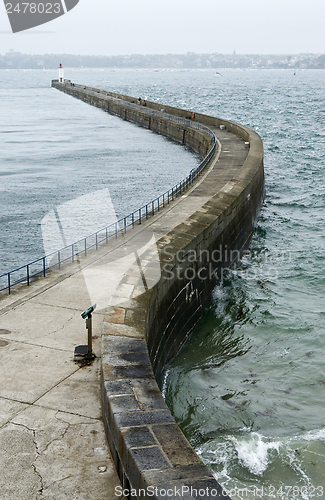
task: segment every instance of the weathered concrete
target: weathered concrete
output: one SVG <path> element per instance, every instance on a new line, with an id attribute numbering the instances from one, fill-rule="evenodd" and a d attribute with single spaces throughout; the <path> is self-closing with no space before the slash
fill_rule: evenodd
<path id="1" fill-rule="evenodd" d="M 141 256 L 142 279 L 133 271 L 125 274 L 110 302 L 114 307 L 108 308 L 103 326 L 102 345 L 102 390 L 104 422 L 114 460 L 124 486 L 139 489 L 157 485 L 164 488 L 199 487 L 209 490 L 199 498 L 210 498 L 212 487 L 223 498 L 221 489 L 188 444 L 167 410 L 155 383 L 153 371 L 158 378 L 162 368 L 178 351 L 197 323 L 216 283 L 221 280 L 225 269 L 234 266 L 249 243 L 255 218 L 263 197 L 264 186 L 263 149 L 259 136 L 247 128 L 228 121 L 198 114 L 194 119 L 208 125 L 218 138 L 219 150 L 210 161 L 209 169 L 202 181 L 186 194 L 181 203 L 175 203 L 148 224 L 156 236 L 161 275 L 157 282 L 152 272 L 157 259 L 155 243 Z M 209 150 L 209 137 L 185 124 L 170 123 L 170 115 L 181 116 L 190 122 L 191 112 L 165 106 L 166 118 L 163 113 L 155 116 L 158 104 L 147 102 L 146 109 L 136 104 L 134 98 L 93 88 L 71 87 L 53 83 L 56 88 L 129 120 L 189 144 L 203 155 Z M 212 257 L 219 251 L 222 255 L 218 260 Z M 157 491 L 155 498 L 164 496 Z M 144 290 L 144 275 L 147 285 Z"/>
<path id="2" fill-rule="evenodd" d="M 84 322 L 80 316 L 81 310 L 89 306 L 89 296 L 81 272 L 56 283 L 52 279 L 46 283 L 39 281 L 29 289 L 22 288 L 12 296 L 0 301 L 0 347 L 1 361 L 0 384 L 0 480 L 1 500 L 70 499 L 106 499 L 109 491 L 114 498 L 114 490 L 120 483 L 107 444 L 101 412 L 100 395 L 100 357 L 90 366 L 80 367 L 73 362 L 74 346 L 87 342 Z M 97 314 L 94 318 L 94 344 L 96 353 L 100 355 L 100 337 L 103 315 Z M 76 287 L 80 293 L 74 294 Z"/>
<path id="3" fill-rule="evenodd" d="M 208 277 L 210 263 L 213 271 L 219 273 L 235 263 L 239 255 L 237 249 L 241 252 L 248 244 L 255 216 L 263 195 L 263 166 L 258 167 L 254 177 L 250 168 L 245 169 L 248 153 L 243 142 L 229 133 L 216 130 L 221 145 L 220 158 L 215 158 L 207 175 L 182 201 L 160 217 L 151 222 L 150 227 L 159 237 L 157 243 L 161 268 L 161 278 L 150 290 L 141 294 L 138 288 L 142 285 L 136 277 L 128 275 L 123 278 L 121 285 L 126 282 L 134 287 L 131 295 L 116 294 L 115 308 L 108 308 L 103 327 L 102 350 L 103 405 L 104 418 L 113 456 L 124 485 L 130 484 L 135 488 L 147 488 L 152 485 L 171 490 L 185 488 L 204 489 L 209 492 L 199 498 L 209 498 L 213 489 L 215 497 L 226 498 L 218 485 L 190 447 L 166 410 L 164 402 L 155 385 L 153 370 L 158 378 L 162 368 L 177 352 L 195 326 L 211 296 L 212 289 L 218 281 L 218 274 Z M 233 251 L 233 255 L 221 258 L 221 262 L 211 262 L 210 256 L 214 250 L 219 250 L 220 246 Z M 243 179 L 247 172 L 253 185 Z M 188 279 L 185 273 L 189 270 L 193 272 Z M 188 493 L 183 498 L 196 498 Z M 201 270 L 207 278 L 200 279 Z M 129 435 L 133 436 L 132 445 L 128 440 Z M 198 256 L 193 263 L 193 253 Z M 148 267 L 152 261 L 148 255 Z M 136 340 L 142 336 L 144 340 Z"/>
<path id="4" fill-rule="evenodd" d="M 9 383 L 4 389 L 10 396 L 4 415 L 3 438 L 5 442 L 12 425 L 28 424 L 22 436 L 26 452 L 21 459 L 32 465 L 39 461 L 38 450 L 43 450 L 41 442 L 32 448 L 32 437 L 26 431 L 34 432 L 36 413 L 20 421 L 19 416 L 34 408 L 55 412 L 56 421 L 60 416 L 60 412 L 86 419 L 96 410 L 82 404 L 79 413 L 77 407 L 87 397 L 83 388 L 75 401 L 68 400 L 73 388 L 80 387 L 80 378 L 91 386 L 89 379 L 77 370 L 68 370 L 65 350 L 56 346 L 55 334 L 62 335 L 62 343 L 76 326 L 72 311 L 78 309 L 79 313 L 89 305 L 86 292 L 89 284 L 101 294 L 108 275 L 114 286 L 103 294 L 108 307 L 95 314 L 96 319 L 102 319 L 101 358 L 102 407 L 106 433 L 118 474 L 124 488 L 145 488 L 138 498 L 163 498 L 165 489 L 175 492 L 168 498 L 179 498 L 177 491 L 181 490 L 184 498 L 211 498 L 211 490 L 216 498 L 228 498 L 221 494 L 221 488 L 187 442 L 167 408 L 155 380 L 164 364 L 179 350 L 200 317 L 215 284 L 224 268 L 234 264 L 240 253 L 247 247 L 256 215 L 263 196 L 263 150 L 260 138 L 247 128 L 224 120 L 200 115 L 200 121 L 208 124 L 217 137 L 219 146 L 200 181 L 164 209 L 99 251 L 66 268 L 59 277 L 50 276 L 44 285 L 41 281 L 33 283 L 25 297 L 20 292 L 4 300 L 0 325 L 0 341 L 6 343 L 16 319 L 23 324 L 23 312 L 31 314 L 33 305 L 41 311 L 60 316 L 56 308 L 67 309 L 64 323 L 53 329 L 51 321 L 43 326 L 47 333 L 45 343 L 34 331 L 43 327 L 42 316 L 19 341 L 16 331 L 14 342 L 20 342 L 29 349 L 42 348 L 39 352 L 31 352 L 35 359 L 57 349 L 62 351 L 61 369 L 65 376 L 59 380 L 53 368 L 54 381 L 48 390 L 29 389 L 25 383 L 27 400 L 17 397 L 21 388 Z M 115 94 L 113 102 L 108 92 L 53 83 L 57 88 L 97 106 L 189 144 L 204 155 L 211 146 L 209 135 L 163 117 L 149 117 L 146 109 L 136 106 L 131 109 Z M 37 495 L 37 486 L 45 499 L 64 478 L 61 472 L 51 468 L 49 460 L 44 466 L 57 480 L 53 483 L 46 477 L 40 479 L 41 459 L 39 468 L 27 469 L 25 489 Z M 128 270 L 122 273 L 114 263 L 116 255 L 133 254 Z M 61 427 L 53 433 L 62 435 L 62 443 L 58 448 L 65 455 L 67 435 L 73 440 L 73 428 L 63 432 Z M 212 257 L 213 253 L 221 248 L 234 251 L 216 262 Z M 189 118 L 190 111 L 165 108 L 168 113 Z M 26 379 L 35 377 L 35 369 L 25 364 Z M 54 457 L 57 450 L 52 442 L 46 444 L 42 455 L 53 446 Z M 190 487 L 207 491 L 199 495 L 190 492 Z M 113 480 L 108 487 L 108 497 L 113 498 Z M 101 498 L 101 482 L 96 497 L 89 494 L 87 498 Z M 46 373 L 46 363 L 39 366 L 39 372 Z M 44 421 L 53 415 L 44 416 L 40 428 L 44 431 Z M 88 456 L 84 452 L 80 461 L 85 464 Z M 152 497 L 147 488 L 157 488 Z M 154 103 L 147 103 L 147 107 L 155 111 Z M 71 480 L 75 485 L 79 470 Z M 155 240 L 148 239 L 148 233 L 155 235 Z M 98 423 L 96 412 L 90 417 Z M 201 277 L 203 272 L 208 273 L 207 279 Z M 244 141 L 249 142 L 250 148 L 246 149 Z M 157 279 L 157 261 L 160 273 Z M 193 251 L 198 257 L 192 260 Z M 67 456 L 67 468 L 71 470 Z M 213 273 L 209 276 L 211 264 Z"/>

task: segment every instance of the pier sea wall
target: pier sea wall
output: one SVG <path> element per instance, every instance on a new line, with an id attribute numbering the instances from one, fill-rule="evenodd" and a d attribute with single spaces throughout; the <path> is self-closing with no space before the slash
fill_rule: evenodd
<path id="1" fill-rule="evenodd" d="M 136 99 L 119 94 L 89 87 L 84 87 L 75 83 L 75 86 L 67 85 L 63 87 L 65 92 L 90 104 L 103 109 L 108 112 L 124 119 L 138 124 L 153 131 L 172 138 L 185 144 L 191 147 L 203 156 L 207 154 L 208 149 L 210 145 L 210 137 L 206 136 L 199 131 L 192 130 L 191 128 L 164 118 L 146 113 L 143 105 L 137 109 L 137 106 L 130 107 L 129 105 L 138 103 Z M 160 112 L 163 110 L 167 113 L 170 108 L 165 106 L 155 106 L 155 103 L 146 102 L 146 107 Z M 180 116 L 190 119 L 192 113 L 188 112 L 184 116 L 173 113 L 176 116 Z M 54 81 L 53 86 L 58 85 Z M 60 90 L 63 90 L 61 86 Z"/>
<path id="2" fill-rule="evenodd" d="M 193 122 L 198 122 L 208 127 L 215 136 L 217 147 L 202 175 L 187 191 L 132 230 L 140 243 L 144 231 L 151 231 L 156 237 L 141 256 L 141 277 L 131 271 L 125 274 L 107 308 L 102 329 L 102 394 L 103 416 L 109 445 L 125 492 L 138 498 L 229 498 L 191 447 L 168 410 L 157 384 L 163 367 L 177 353 L 197 324 L 210 300 L 213 287 L 222 280 L 223 273 L 235 264 L 248 246 L 257 214 L 263 200 L 264 188 L 263 145 L 258 134 L 244 126 L 225 120 L 147 101 L 145 106 L 137 104 L 137 99 L 108 91 L 53 81 L 51 86 L 123 118 L 187 144 L 204 156 L 209 152 L 212 146 L 211 135 L 192 127 Z M 173 117 L 186 119 L 178 123 Z M 160 274 L 157 280 L 157 259 Z"/>

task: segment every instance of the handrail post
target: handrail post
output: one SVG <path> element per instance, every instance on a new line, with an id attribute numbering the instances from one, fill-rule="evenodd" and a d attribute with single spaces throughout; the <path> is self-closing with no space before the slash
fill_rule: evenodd
<path id="1" fill-rule="evenodd" d="M 11 294 L 11 290 L 10 275 L 10 271 L 8 274 L 8 287 L 9 295 Z"/>
<path id="2" fill-rule="evenodd" d="M 139 210 L 139 226 L 141 223 L 141 207 Z"/>
<path id="3" fill-rule="evenodd" d="M 124 231 L 126 235 L 126 216 L 124 219 Z"/>
<path id="4" fill-rule="evenodd" d="M 45 257 L 43 257 L 43 275 L 45 278 L 46 274 L 46 266 Z"/>
<path id="5" fill-rule="evenodd" d="M 72 263 L 74 263 L 74 246 L 73 242 L 71 246 L 72 250 Z"/>
<path id="6" fill-rule="evenodd" d="M 154 215 L 154 201 L 152 201 L 152 215 Z"/>
<path id="7" fill-rule="evenodd" d="M 118 233 L 117 228 L 117 221 L 115 224 L 115 230 L 116 240 L 117 238 L 117 231 Z"/>
<path id="8" fill-rule="evenodd" d="M 134 211 L 132 214 L 132 226 L 134 229 Z"/>
<path id="9" fill-rule="evenodd" d="M 60 249 L 58 252 L 58 265 L 60 271 L 61 262 L 60 259 Z"/>
<path id="10" fill-rule="evenodd" d="M 96 231 L 96 250 L 98 250 L 98 234 Z"/>
<path id="11" fill-rule="evenodd" d="M 146 205 L 146 221 L 148 218 L 148 205 Z"/>
<path id="12" fill-rule="evenodd" d="M 27 270 L 27 286 L 29 286 L 30 282 L 29 269 L 29 265 L 26 266 Z"/>

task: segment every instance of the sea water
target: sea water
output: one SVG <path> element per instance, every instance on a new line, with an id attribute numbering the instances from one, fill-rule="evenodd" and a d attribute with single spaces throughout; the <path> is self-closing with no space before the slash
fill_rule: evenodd
<path id="1" fill-rule="evenodd" d="M 162 389 L 168 405 L 187 437 L 218 480 L 233 498 L 321 498 L 325 484 L 325 407 L 324 338 L 325 331 L 324 220 L 325 194 L 324 168 L 325 132 L 325 72 L 321 70 L 298 71 L 268 70 L 231 71 L 222 69 L 205 71 L 101 70 L 66 70 L 66 77 L 78 82 L 234 120 L 255 129 L 262 136 L 265 152 L 266 196 L 249 250 L 236 270 L 230 271 L 214 291 L 210 307 L 188 343 L 162 374 Z M 39 225 L 43 216 L 54 206 L 109 185 L 118 215 L 123 215 L 167 188 L 188 172 L 198 160 L 182 148 L 174 143 L 48 88 L 49 80 L 57 76 L 50 71 L 1 72 L 1 134 L 4 146 L 0 152 L 1 198 L 1 266 L 8 267 L 43 251 Z"/>
<path id="2" fill-rule="evenodd" d="M 218 79 L 218 87 L 222 89 L 212 110 L 213 97 L 210 93 L 205 111 L 227 117 L 250 126 L 262 136 L 265 150 L 266 196 L 249 250 L 236 270 L 230 272 L 214 291 L 211 305 L 186 346 L 164 371 L 162 388 L 167 402 L 179 425 L 217 479 L 233 498 L 321 498 L 325 487 L 325 381 L 324 358 L 325 336 L 325 211 L 325 115 L 324 72 L 253 71 L 228 73 Z"/>
<path id="3" fill-rule="evenodd" d="M 91 194 L 107 189 L 118 220 L 157 197 L 187 175 L 191 169 L 198 165 L 200 157 L 188 148 L 182 147 L 174 141 L 124 121 L 50 87 L 52 79 L 57 77 L 56 71 L 38 71 L 0 70 L 0 228 L 0 276 L 43 256 L 45 251 L 42 236 L 42 219 L 52 210 L 74 200 L 77 206 L 81 198 L 91 200 Z M 78 82 L 95 85 L 100 84 L 110 88 L 110 73 L 86 71 L 75 74 L 71 72 Z M 75 235 L 76 241 L 98 231 L 110 223 L 101 216 L 101 209 L 99 205 L 97 217 L 92 217 L 91 224 L 85 222 L 84 231 L 81 223 L 79 233 Z M 127 81 L 133 75 L 125 75 Z"/>

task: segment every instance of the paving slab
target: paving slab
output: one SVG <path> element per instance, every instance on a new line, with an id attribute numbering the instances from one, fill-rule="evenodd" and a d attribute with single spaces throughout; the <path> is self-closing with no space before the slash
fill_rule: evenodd
<path id="1" fill-rule="evenodd" d="M 82 273 L 76 268 L 76 274 L 61 280 L 34 283 L 32 294 L 29 288 L 21 288 L 15 295 L 14 299 L 0 301 L 0 350 L 2 368 L 0 372 L 0 482 L 1 500 L 66 500 L 102 500 L 115 497 L 115 489 L 120 483 L 107 443 L 101 412 L 99 371 L 100 361 L 100 335 L 104 316 L 97 313 L 93 315 L 93 350 L 97 356 L 91 365 L 81 366 L 74 362 L 74 348 L 78 345 L 87 344 L 87 331 L 80 313 L 91 305 L 88 291 Z"/>
<path id="2" fill-rule="evenodd" d="M 0 393 L 0 397 L 31 404 L 78 369 L 71 360 L 71 354 L 60 350 L 28 344 L 23 342 L 9 341 L 7 346 L 1 349 Z"/>
<path id="3" fill-rule="evenodd" d="M 37 405 L 58 410 L 76 415 L 80 415 L 97 419 L 101 419 L 101 404 L 100 393 L 98 389 L 100 382 L 100 359 L 96 358 L 91 368 L 86 366 L 74 372 L 70 376 L 37 400 Z"/>
<path id="4" fill-rule="evenodd" d="M 0 430 L 0 443 L 2 451 L 0 459 L 1 474 L 0 478 L 1 498 L 5 500 L 17 499 L 21 500 L 44 499 L 90 499 L 103 500 L 108 498 L 108 492 L 112 491 L 110 481 L 111 472 L 108 466 L 110 459 L 109 452 L 102 439 L 104 430 L 101 420 L 38 407 L 33 405 L 23 411 L 10 422 Z"/>
<path id="5" fill-rule="evenodd" d="M 9 399 L 1 398 L 0 401 L 0 427 L 6 424 L 13 417 L 19 413 L 23 410 L 28 407 L 28 403 L 20 403 L 20 402 Z"/>

